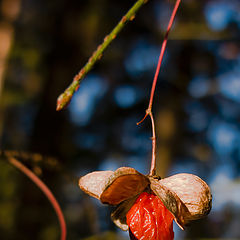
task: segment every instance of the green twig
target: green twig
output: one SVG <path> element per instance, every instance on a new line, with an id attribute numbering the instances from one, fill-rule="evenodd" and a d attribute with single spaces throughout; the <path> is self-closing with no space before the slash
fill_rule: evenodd
<path id="1" fill-rule="evenodd" d="M 100 59 L 104 51 L 112 41 L 116 38 L 117 34 L 121 31 L 128 21 L 130 21 L 134 19 L 136 13 L 140 8 L 141 6 L 147 2 L 147 0 L 138 0 L 127 13 L 126 15 L 122 17 L 122 18 L 117 25 L 112 31 L 111 33 L 104 38 L 104 40 L 101 45 L 99 45 L 97 49 L 92 55 L 89 59 L 85 66 L 84 66 L 74 78 L 73 81 L 65 91 L 58 97 L 56 110 L 59 111 L 69 104 L 73 95 L 78 89 L 81 82 L 81 81 L 92 68 L 96 62 Z"/>

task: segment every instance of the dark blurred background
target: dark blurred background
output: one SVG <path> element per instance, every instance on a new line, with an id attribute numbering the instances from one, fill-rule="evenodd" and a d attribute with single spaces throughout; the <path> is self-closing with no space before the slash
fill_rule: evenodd
<path id="1" fill-rule="evenodd" d="M 85 239 L 91 240 L 98 239 L 128 239 L 128 234 L 118 230 L 110 220 L 111 209 L 80 191 L 77 184 L 77 177 L 95 170 L 114 170 L 121 166 L 130 166 L 145 174 L 149 172 L 151 153 L 151 124 L 148 118 L 140 127 L 135 124 L 144 116 L 148 103 L 150 90 L 164 33 L 175 1 L 163 0 L 152 0 L 142 7 L 133 22 L 129 23 L 104 53 L 102 59 L 87 76 L 66 110 L 59 112 L 55 112 L 57 96 L 71 83 L 73 77 L 86 62 L 91 54 L 132 5 L 135 1 L 85 0 L 0 0 L 0 148 L 17 151 L 19 160 L 38 174 L 54 193 L 63 209 L 68 225 L 68 240 Z M 213 209 L 207 218 L 196 222 L 183 232 L 174 224 L 175 239 L 240 239 L 240 105 L 240 0 L 184 0 L 181 4 L 171 33 L 159 78 L 154 100 L 153 113 L 155 118 L 157 131 L 157 171 L 162 177 L 181 172 L 195 173 L 210 184 L 213 196 Z M 0 161 L 0 240 L 59 240 L 60 232 L 56 215 L 48 201 L 38 188 L 25 176 L 13 167 L 2 157 Z"/>

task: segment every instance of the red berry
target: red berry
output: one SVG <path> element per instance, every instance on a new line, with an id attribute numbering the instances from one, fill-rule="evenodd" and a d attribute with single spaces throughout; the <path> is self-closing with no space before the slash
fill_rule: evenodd
<path id="1" fill-rule="evenodd" d="M 173 227 L 173 216 L 163 204 L 162 202 L 156 195 L 143 192 L 137 199 L 131 208 L 128 212 L 126 216 L 129 229 L 130 238 L 133 240 L 173 240 L 174 236 Z"/>

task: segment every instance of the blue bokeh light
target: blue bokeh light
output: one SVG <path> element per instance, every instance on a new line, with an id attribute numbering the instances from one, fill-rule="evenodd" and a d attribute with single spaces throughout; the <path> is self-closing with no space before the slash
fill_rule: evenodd
<path id="1" fill-rule="evenodd" d="M 160 50 L 160 48 L 150 44 L 144 41 L 139 41 L 134 47 L 125 61 L 125 66 L 126 70 L 131 77 L 135 77 L 136 78 L 140 76 L 143 72 L 150 71 L 154 70 L 157 64 L 158 57 Z"/>
<path id="2" fill-rule="evenodd" d="M 198 132 L 202 131 L 207 128 L 208 122 L 209 122 L 209 118 L 208 113 L 207 113 L 205 108 L 198 102 L 194 101 L 195 102 L 189 102 L 189 103 L 185 105 L 185 110 L 186 112 L 189 116 L 188 122 L 187 124 L 190 130 L 194 132 Z"/>
<path id="3" fill-rule="evenodd" d="M 208 26 L 213 30 L 217 31 L 221 31 L 225 29 L 234 16 L 234 6 L 231 1 L 209 1 L 205 8 L 205 17 L 207 21 Z"/>
<path id="4" fill-rule="evenodd" d="M 234 100 L 232 101 L 240 102 L 240 75 L 234 72 L 229 72 L 229 73 L 222 75 L 218 78 L 218 80 L 220 91 L 223 95 L 229 99 Z"/>
<path id="5" fill-rule="evenodd" d="M 209 79 L 207 77 L 203 76 L 195 76 L 191 81 L 188 87 L 188 90 L 191 96 L 195 98 L 199 98 L 204 97 L 207 93 L 209 89 L 210 85 Z"/>
<path id="6" fill-rule="evenodd" d="M 74 95 L 71 103 L 69 108 L 71 120 L 76 124 L 79 125 L 86 125 L 89 121 L 90 120 L 95 108 L 97 101 L 105 94 L 107 87 L 107 85 L 105 81 L 100 77 L 96 75 L 89 75 L 81 84 L 81 86 L 78 91 Z"/>
<path id="7" fill-rule="evenodd" d="M 239 142 L 239 132 L 236 126 L 232 124 L 221 122 L 213 121 L 210 127 L 209 126 L 209 131 L 208 133 L 210 142 L 213 146 L 216 152 L 220 155 L 226 155 L 232 152 L 238 146 Z"/>
<path id="8" fill-rule="evenodd" d="M 122 85 L 117 88 L 114 93 L 114 98 L 118 106 L 122 108 L 127 108 L 131 107 L 137 102 L 138 98 L 137 90 L 134 86 L 128 85 Z"/>
<path id="9" fill-rule="evenodd" d="M 101 162 L 98 169 L 100 171 L 114 171 L 120 167 L 122 166 L 123 157 L 119 156 L 109 156 L 107 157 L 102 161 Z"/>
<path id="10" fill-rule="evenodd" d="M 150 160 L 149 162 L 145 155 L 130 155 L 130 156 L 126 158 L 126 163 L 125 163 L 126 165 L 131 167 L 135 169 L 143 174 L 148 174 L 149 167 L 150 163 Z"/>
<path id="11" fill-rule="evenodd" d="M 181 158 L 176 160 L 176 163 L 172 164 L 171 169 L 170 167 L 169 174 L 170 176 L 176 174 L 183 173 L 199 174 L 199 166 L 196 161 L 193 160 L 195 159 Z"/>
<path id="12" fill-rule="evenodd" d="M 234 171 L 233 167 L 230 163 L 226 162 L 226 164 L 221 165 L 216 168 L 213 173 L 210 179 L 210 185 L 212 193 L 214 200 L 214 202 L 212 210 L 215 211 L 221 211 L 224 207 L 225 205 L 230 204 L 234 204 L 234 207 L 240 208 L 240 201 L 239 203 L 240 195 L 240 182 L 238 181 L 234 181 Z"/>
<path id="13" fill-rule="evenodd" d="M 106 157 L 100 164 L 98 170 L 104 171 L 109 170 L 114 171 L 119 168 L 124 166 L 128 166 L 131 167 L 144 174 L 147 174 L 148 168 L 149 163 L 144 156 L 132 155 L 122 155 L 118 154 L 120 155 L 110 156 Z"/>

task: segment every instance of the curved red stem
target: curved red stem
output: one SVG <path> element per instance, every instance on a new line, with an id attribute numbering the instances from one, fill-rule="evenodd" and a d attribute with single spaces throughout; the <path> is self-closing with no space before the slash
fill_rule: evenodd
<path id="1" fill-rule="evenodd" d="M 20 170 L 22 172 L 34 182 L 42 191 L 48 199 L 53 207 L 57 215 L 59 222 L 61 230 L 61 240 L 66 240 L 66 234 L 67 232 L 65 220 L 60 206 L 53 194 L 43 181 L 39 178 L 29 169 L 23 165 L 23 164 L 13 157 L 9 157 L 8 159 L 10 163 Z"/>

